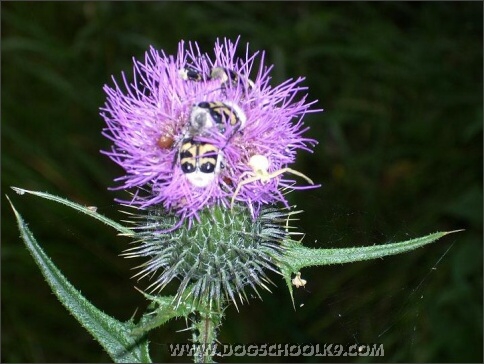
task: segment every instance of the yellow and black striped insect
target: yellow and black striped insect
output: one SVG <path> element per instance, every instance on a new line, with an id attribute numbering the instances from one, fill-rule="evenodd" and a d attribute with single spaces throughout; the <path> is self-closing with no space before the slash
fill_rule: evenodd
<path id="1" fill-rule="evenodd" d="M 253 81 L 248 78 L 241 77 L 240 75 L 231 69 L 222 67 L 213 67 L 210 74 L 210 79 L 214 80 L 219 79 L 223 87 L 226 87 L 227 84 L 231 84 L 233 86 L 241 85 L 246 91 L 252 90 L 255 86 Z"/>
<path id="2" fill-rule="evenodd" d="M 222 88 L 226 88 L 229 84 L 235 87 L 240 84 L 246 92 L 255 88 L 254 82 L 247 77 L 243 77 L 239 74 L 233 70 L 225 67 L 213 67 L 211 70 L 209 75 L 204 74 L 195 69 L 192 65 L 187 65 L 179 70 L 180 77 L 184 80 L 189 81 L 193 81 L 198 82 L 206 80 L 220 80 Z"/>
<path id="3" fill-rule="evenodd" d="M 188 65 L 183 68 L 179 70 L 179 74 L 182 79 L 185 80 L 194 81 L 198 82 L 204 80 L 205 78 L 203 74 L 191 66 Z"/>
<path id="4" fill-rule="evenodd" d="M 209 128 L 216 126 L 223 135 L 226 131 L 228 126 L 235 128 L 234 131 L 244 127 L 246 121 L 246 117 L 243 111 L 235 104 L 227 101 L 223 102 L 217 101 L 209 101 L 207 102 L 201 102 L 193 106 L 190 115 L 189 124 L 193 134 L 200 133 Z"/>
<path id="5" fill-rule="evenodd" d="M 209 143 L 200 141 L 196 141 L 192 138 L 183 139 L 179 152 L 179 159 L 180 167 L 189 182 L 196 187 L 207 187 L 215 178 L 220 171 L 222 163 L 222 153 L 217 147 Z"/>

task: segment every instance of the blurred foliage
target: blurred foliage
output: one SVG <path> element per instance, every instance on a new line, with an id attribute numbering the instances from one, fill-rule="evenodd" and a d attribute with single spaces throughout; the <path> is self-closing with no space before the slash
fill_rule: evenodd
<path id="1" fill-rule="evenodd" d="M 104 101 L 102 86 L 131 68 L 132 57 L 141 58 L 150 44 L 174 54 L 179 39 L 198 41 L 209 52 L 216 37 L 242 35 L 241 43 L 249 42 L 252 50 L 266 49 L 269 62 L 274 63 L 273 83 L 304 74 L 310 95 L 326 112 L 306 116 L 310 136 L 320 141 L 314 154 L 300 153 L 297 168 L 323 184 L 319 190 L 293 193 L 290 200 L 305 211 L 299 222 L 308 246 L 340 247 L 397 241 L 441 230 L 467 229 L 434 245 L 403 255 L 380 260 L 302 271 L 308 286 L 297 291 L 295 312 L 281 277 L 272 277 L 279 287 L 241 309 L 228 308 L 219 341 L 226 343 L 274 342 L 285 343 L 385 343 L 385 358 L 368 358 L 373 361 L 483 362 L 482 353 L 482 99 L 482 2 L 121 2 L 2 2 L 2 80 L 2 192 L 9 195 L 48 254 L 75 286 L 98 307 L 122 321 L 145 310 L 147 304 L 133 286 L 147 286 L 130 279 L 133 262 L 117 257 L 130 241 L 116 237 L 111 230 L 64 207 L 30 196 L 16 196 L 8 186 L 45 191 L 88 205 L 93 205 L 112 218 L 125 219 L 112 200 L 121 193 L 106 190 L 123 172 L 98 151 L 109 147 L 109 142 L 99 134 L 104 124 L 98 113 Z M 110 359 L 55 299 L 23 245 L 6 199 L 2 196 L 2 362 L 106 362 Z M 179 361 L 184 359 L 169 358 L 165 343 L 186 342 L 185 322 L 175 320 L 152 336 L 152 358 L 157 361 Z M 228 358 L 224 361 L 347 361 L 347 358 L 270 358 Z"/>

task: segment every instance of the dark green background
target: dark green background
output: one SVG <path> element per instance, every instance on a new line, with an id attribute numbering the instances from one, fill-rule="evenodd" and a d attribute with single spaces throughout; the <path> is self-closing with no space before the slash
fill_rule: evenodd
<path id="1" fill-rule="evenodd" d="M 147 304 L 133 286 L 145 287 L 147 283 L 131 280 L 133 262 L 117 256 L 129 244 L 101 224 L 54 203 L 31 196 L 18 196 L 9 189 L 10 185 L 57 194 L 83 204 L 98 206 L 100 212 L 121 220 L 113 199 L 120 194 L 106 190 L 123 171 L 98 151 L 110 145 L 99 133 L 104 125 L 97 111 L 104 102 L 103 85 L 123 70 L 130 72 L 133 56 L 140 58 L 150 44 L 174 54 L 179 39 L 199 41 L 203 49 L 210 52 L 216 37 L 242 35 L 242 43 L 249 42 L 252 50 L 266 49 L 269 63 L 274 63 L 273 83 L 304 74 L 310 95 L 326 112 L 305 117 L 312 137 L 320 140 L 314 154 L 300 153 L 296 168 L 323 185 L 319 190 L 291 193 L 290 201 L 305 211 L 299 223 L 308 246 L 341 247 L 398 241 L 442 230 L 467 229 L 435 244 L 404 255 L 366 262 L 302 270 L 307 286 L 296 291 L 296 312 L 281 279 L 275 275 L 274 294 L 264 293 L 262 302 L 254 299 L 239 312 L 229 307 L 219 338 L 223 343 L 279 342 L 283 343 L 336 342 L 385 343 L 385 356 L 371 361 L 483 362 L 482 353 L 482 26 L 483 2 L 369 3 L 273 2 L 148 2 L 2 3 L 2 212 L 2 362 L 83 362 L 110 361 L 98 345 L 62 307 L 48 287 L 18 236 L 13 215 L 3 195 L 8 194 L 50 256 L 69 278 L 94 304 L 120 320 L 127 320 L 138 308 L 138 316 Z M 188 341 L 183 319 L 152 333 L 152 358 L 158 361 L 181 361 L 168 356 L 164 343 Z M 231 358 L 222 361 L 348 361 L 354 358 Z"/>

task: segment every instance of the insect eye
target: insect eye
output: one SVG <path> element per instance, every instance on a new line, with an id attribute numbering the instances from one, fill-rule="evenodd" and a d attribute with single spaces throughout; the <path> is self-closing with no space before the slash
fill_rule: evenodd
<path id="1" fill-rule="evenodd" d="M 214 172 L 215 168 L 215 164 L 211 162 L 206 162 L 202 164 L 201 163 L 200 170 L 201 172 L 206 173 L 210 173 Z"/>
<path id="2" fill-rule="evenodd" d="M 189 162 L 185 162 L 181 164 L 181 168 L 183 173 L 191 173 L 195 171 L 195 165 Z"/>

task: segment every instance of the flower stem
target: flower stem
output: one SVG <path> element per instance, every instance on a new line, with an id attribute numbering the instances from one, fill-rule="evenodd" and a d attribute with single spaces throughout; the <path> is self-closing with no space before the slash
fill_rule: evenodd
<path id="1" fill-rule="evenodd" d="M 213 356 L 216 350 L 217 332 L 219 326 L 220 326 L 223 315 L 223 308 L 218 308 L 214 309 L 208 305 L 200 305 L 193 326 L 193 342 L 195 347 L 194 356 L 194 363 L 214 363 Z"/>

